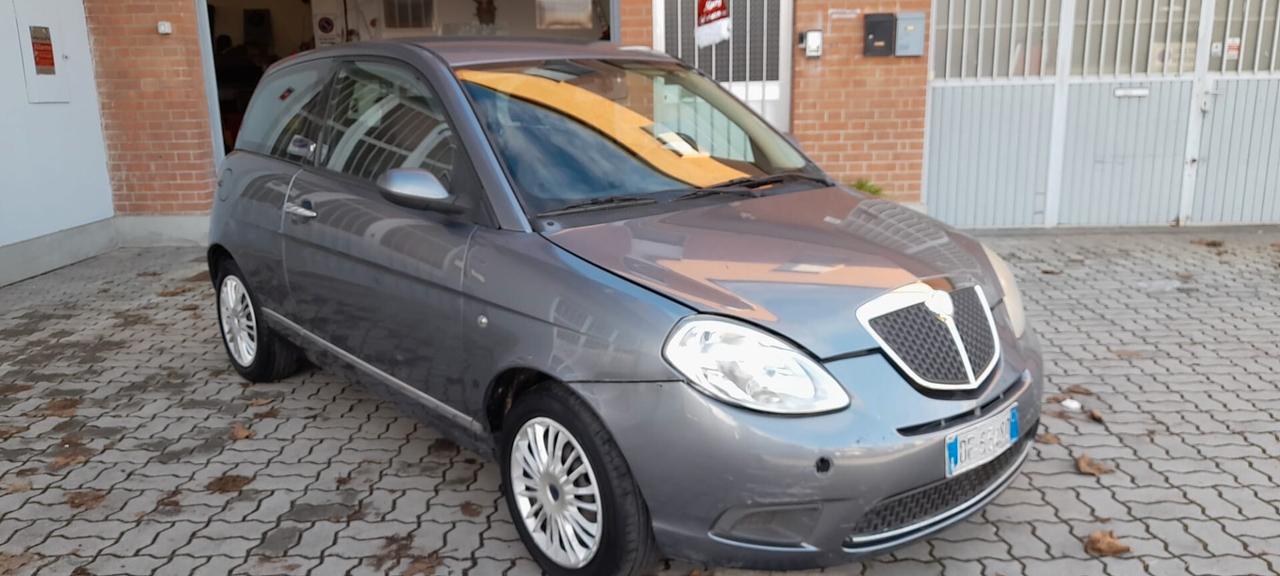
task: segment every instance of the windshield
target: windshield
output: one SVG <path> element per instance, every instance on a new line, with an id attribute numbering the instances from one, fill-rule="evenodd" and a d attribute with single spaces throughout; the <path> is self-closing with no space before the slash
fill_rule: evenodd
<path id="1" fill-rule="evenodd" d="M 539 214 L 595 201 L 596 206 L 609 199 L 707 187 L 734 180 L 803 171 L 820 174 L 787 140 L 778 134 L 729 93 L 697 73 L 673 63 L 606 60 L 561 60 L 492 67 L 456 70 L 475 103 L 476 111 L 529 211 Z"/>

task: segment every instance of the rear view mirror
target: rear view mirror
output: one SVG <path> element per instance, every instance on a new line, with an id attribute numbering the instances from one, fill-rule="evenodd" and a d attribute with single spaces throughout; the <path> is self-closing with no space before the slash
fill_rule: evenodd
<path id="1" fill-rule="evenodd" d="M 435 175 L 425 169 L 407 168 L 390 169 L 381 175 L 377 183 L 384 197 L 391 202 L 411 208 L 451 213 L 463 212 L 461 207 L 452 202 L 453 198 Z"/>

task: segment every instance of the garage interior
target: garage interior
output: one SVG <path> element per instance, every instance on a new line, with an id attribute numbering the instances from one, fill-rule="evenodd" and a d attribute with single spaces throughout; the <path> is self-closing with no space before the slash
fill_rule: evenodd
<path id="1" fill-rule="evenodd" d="M 281 58 L 320 46 L 375 39 L 442 36 L 558 37 L 582 40 L 610 40 L 614 0 L 206 0 L 221 122 L 222 140 L 228 152 L 233 145 L 252 92 L 267 67 Z"/>

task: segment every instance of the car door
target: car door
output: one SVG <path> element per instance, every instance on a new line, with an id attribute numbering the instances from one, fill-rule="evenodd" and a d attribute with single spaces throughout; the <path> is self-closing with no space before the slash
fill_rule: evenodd
<path id="1" fill-rule="evenodd" d="M 224 164 L 218 178 L 217 197 L 231 213 L 222 240 L 232 252 L 263 307 L 273 310 L 285 310 L 288 292 L 283 272 L 282 211 L 291 181 L 304 164 L 309 163 L 322 129 L 326 112 L 326 89 L 332 68 L 328 61 L 313 61 L 286 66 L 269 74 L 255 92 L 233 152 Z"/>
<path id="2" fill-rule="evenodd" d="M 378 59 L 340 62 L 331 85 L 326 125 L 315 163 L 294 177 L 285 211 L 285 264 L 295 322 L 309 332 L 376 369 L 448 405 L 463 407 L 466 395 L 459 378 L 460 340 L 456 335 L 463 304 L 461 284 L 469 237 L 486 215 L 477 177 L 435 92 L 410 66 L 395 61 Z M 375 182 L 389 169 L 421 168 L 438 177 L 459 210 L 453 213 L 412 208 L 391 202 Z"/>

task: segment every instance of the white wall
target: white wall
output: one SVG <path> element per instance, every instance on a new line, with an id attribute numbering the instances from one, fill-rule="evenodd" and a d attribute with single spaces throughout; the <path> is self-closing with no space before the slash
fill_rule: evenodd
<path id="1" fill-rule="evenodd" d="M 112 197 L 98 100 L 82 2 L 75 0 L 0 0 L 0 247 L 112 217 Z M 29 104 L 23 53 L 16 23 L 15 3 L 38 20 L 47 20 L 52 31 L 57 73 L 66 83 L 67 102 Z"/>

